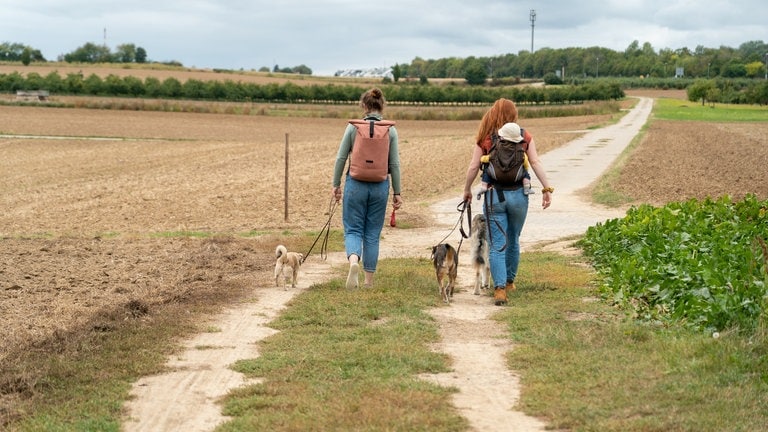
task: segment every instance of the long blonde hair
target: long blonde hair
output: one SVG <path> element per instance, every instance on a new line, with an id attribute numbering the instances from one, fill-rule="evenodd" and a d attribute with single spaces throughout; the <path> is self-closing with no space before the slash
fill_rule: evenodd
<path id="1" fill-rule="evenodd" d="M 476 138 L 476 142 L 479 146 L 490 135 L 497 132 L 505 123 L 512 122 L 517 122 L 518 118 L 518 111 L 514 102 L 505 98 L 499 98 L 493 105 L 484 115 L 481 121 Z"/>

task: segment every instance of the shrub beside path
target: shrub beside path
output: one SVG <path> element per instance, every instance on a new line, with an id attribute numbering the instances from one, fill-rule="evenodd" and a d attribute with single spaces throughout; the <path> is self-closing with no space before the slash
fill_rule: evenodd
<path id="1" fill-rule="evenodd" d="M 199 335 L 185 342 L 186 351 L 168 361 L 172 372 L 140 379 L 133 387 L 131 400 L 127 403 L 124 431 L 210 431 L 225 420 L 216 401 L 230 390 L 247 383 L 241 374 L 231 371 L 228 366 L 239 359 L 258 357 L 257 342 L 276 332 L 267 325 L 283 310 L 294 295 L 332 276 L 332 267 L 345 264 L 344 253 L 332 253 L 325 262 L 312 257 L 303 264 L 298 289 L 267 288 L 259 290 L 259 301 L 236 306 L 220 315 L 212 326 L 219 331 Z M 468 244 L 462 245 L 457 292 L 451 306 L 440 306 L 429 311 L 439 324 L 441 339 L 433 348 L 450 356 L 453 363 L 453 372 L 422 377 L 442 385 L 459 388 L 452 401 L 475 431 L 545 431 L 546 423 L 514 409 L 519 398 L 519 381 L 517 375 L 506 367 L 505 353 L 512 349 L 501 325 L 490 318 L 498 309 L 488 295 L 474 296 L 471 289 L 473 275 L 468 263 Z M 589 132 L 565 146 L 546 153 L 541 158 L 551 182 L 556 188 L 551 208 L 542 211 L 540 191 L 531 196 L 528 218 L 521 237 L 522 251 L 550 243 L 561 249 L 560 239 L 583 234 L 588 227 L 611 218 L 624 216 L 622 211 L 593 205 L 577 193 L 595 181 L 630 143 L 648 119 L 653 101 L 649 98 L 640 98 L 639 103 L 616 124 Z M 453 196 L 439 201 L 431 207 L 435 217 L 433 227 L 404 230 L 385 226 L 381 248 L 381 258 L 411 256 L 429 258 L 432 246 L 451 233 L 446 241 L 458 246 L 460 233 L 451 231 L 460 216 L 457 210 L 461 193 L 457 188 Z M 474 213 L 481 211 L 480 201 L 474 201 Z M 455 183 L 462 184 L 462 177 Z"/>

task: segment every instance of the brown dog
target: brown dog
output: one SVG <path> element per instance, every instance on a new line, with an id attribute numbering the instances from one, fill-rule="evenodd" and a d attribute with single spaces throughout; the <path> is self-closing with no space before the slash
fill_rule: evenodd
<path id="1" fill-rule="evenodd" d="M 455 248 L 447 243 L 441 243 L 432 248 L 432 259 L 435 270 L 440 294 L 443 301 L 449 304 L 453 295 L 454 287 L 457 276 L 458 264 L 458 254 Z"/>
<path id="2" fill-rule="evenodd" d="M 488 233 L 485 216 L 482 214 L 476 214 L 472 220 L 472 226 L 470 234 L 471 254 L 471 264 L 475 272 L 474 295 L 480 295 L 481 289 L 488 289 L 490 277 Z"/>
<path id="3" fill-rule="evenodd" d="M 298 274 L 303 258 L 303 254 L 295 252 L 288 252 L 286 247 L 283 245 L 278 245 L 275 252 L 276 260 L 274 273 L 276 286 L 280 286 L 279 281 L 280 276 L 283 276 L 283 285 L 284 289 L 287 289 L 287 283 L 290 278 L 291 282 L 291 287 L 295 288 L 297 282 Z"/>

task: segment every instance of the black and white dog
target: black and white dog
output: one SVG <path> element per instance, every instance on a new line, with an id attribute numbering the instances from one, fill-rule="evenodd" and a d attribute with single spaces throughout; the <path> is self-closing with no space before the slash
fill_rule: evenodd
<path id="1" fill-rule="evenodd" d="M 484 214 L 476 214 L 472 220 L 472 227 L 470 232 L 471 246 L 471 264 L 475 272 L 474 295 L 480 295 L 481 289 L 488 289 L 490 281 L 489 250 L 487 224 Z"/>

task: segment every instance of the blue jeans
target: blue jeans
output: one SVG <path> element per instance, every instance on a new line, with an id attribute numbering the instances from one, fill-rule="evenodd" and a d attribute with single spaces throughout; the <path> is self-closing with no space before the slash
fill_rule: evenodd
<path id="1" fill-rule="evenodd" d="M 510 282 L 514 282 L 517 274 L 520 258 L 520 247 L 519 238 L 527 216 L 529 196 L 523 193 L 523 187 L 516 190 L 503 190 L 504 199 L 503 203 L 499 199 L 497 189 L 491 189 L 486 192 L 484 198 L 487 202 L 492 204 L 491 209 L 484 205 L 484 211 L 490 239 L 490 245 L 489 261 L 491 273 L 495 287 L 503 287 Z M 506 245 L 504 251 L 498 251 Z M 499 229 L 499 225 L 504 231 Z"/>
<path id="2" fill-rule="evenodd" d="M 342 207 L 343 211 L 344 240 L 347 257 L 354 254 L 360 257 L 364 271 L 375 272 L 379 253 L 379 242 L 384 223 L 389 191 L 389 179 L 376 183 L 358 181 L 346 175 Z"/>

